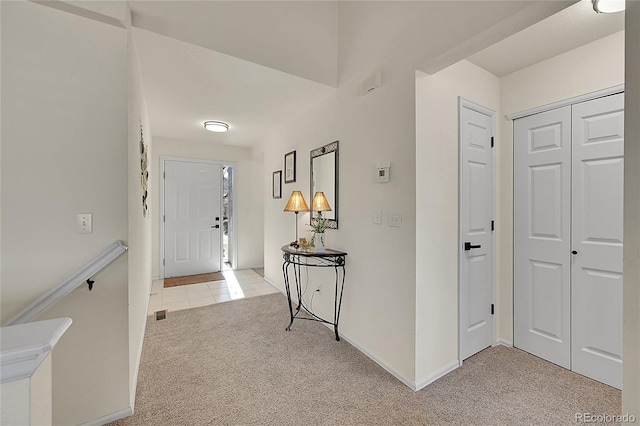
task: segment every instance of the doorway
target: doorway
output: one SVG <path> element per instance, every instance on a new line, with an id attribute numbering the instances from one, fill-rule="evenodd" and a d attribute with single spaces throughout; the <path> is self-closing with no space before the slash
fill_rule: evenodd
<path id="1" fill-rule="evenodd" d="M 234 225 L 233 216 L 233 167 L 228 165 L 223 167 L 223 182 L 222 205 L 223 212 L 222 213 L 223 220 L 222 227 L 223 240 L 222 245 L 222 257 L 223 269 L 234 269 L 234 263 L 230 253 L 233 248 L 233 240 L 232 238 Z"/>
<path id="2" fill-rule="evenodd" d="M 176 158 L 161 158 L 161 204 L 161 254 L 162 277 L 166 278 L 218 272 L 224 269 L 232 269 L 236 259 L 233 206 L 234 200 L 232 195 L 233 181 L 232 169 L 236 165 L 212 161 Z"/>

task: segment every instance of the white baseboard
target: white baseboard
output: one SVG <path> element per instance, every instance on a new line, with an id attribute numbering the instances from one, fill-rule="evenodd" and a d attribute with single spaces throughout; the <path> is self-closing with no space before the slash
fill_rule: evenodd
<path id="1" fill-rule="evenodd" d="M 268 279 L 267 278 L 263 278 L 266 282 L 279 291 L 286 296 L 286 291 L 283 289 L 282 289 Z M 292 299 L 293 301 L 293 298 Z"/>
<path id="2" fill-rule="evenodd" d="M 403 375 L 380 359 L 363 346 L 357 343 L 346 334 L 340 330 L 339 334 L 341 339 L 343 339 L 371 359 L 388 372 L 414 391 L 418 391 L 439 378 L 458 368 L 462 364 L 457 360 L 447 365 L 437 372 L 417 384 Z M 270 284 L 286 296 L 285 290 L 281 289 L 268 280 L 264 279 Z M 297 298 L 292 293 L 291 298 L 292 303 L 297 304 L 298 302 Z M 332 324 L 322 323 L 333 332 L 334 328 Z"/>
<path id="3" fill-rule="evenodd" d="M 388 372 L 410 388 L 416 391 L 415 383 L 404 376 L 389 366 L 368 350 L 353 340 L 347 335 L 346 336 L 341 330 L 339 333 L 341 339 L 343 339 L 346 341 L 375 362 Z M 334 330 L 333 324 L 321 323 L 328 328 L 333 332 Z M 292 303 L 297 304 L 299 300 L 291 294 L 291 299 Z M 283 293 L 286 297 L 286 291 L 278 289 Z"/>
<path id="4" fill-rule="evenodd" d="M 508 347 L 513 347 L 513 343 L 510 341 L 503 339 L 498 339 L 497 345 L 500 345 Z"/>
<path id="5" fill-rule="evenodd" d="M 244 267 L 241 269 L 255 269 L 264 268 L 264 265 L 256 265 L 252 266 Z"/>
<path id="6" fill-rule="evenodd" d="M 118 411 L 101 417 L 84 423 L 80 424 L 80 426 L 101 426 L 108 423 L 133 415 L 133 407 L 128 407 Z"/>
<path id="7" fill-rule="evenodd" d="M 417 390 L 414 382 L 410 380 L 400 373 L 388 365 L 373 354 L 368 350 L 354 341 L 342 332 L 339 332 L 340 338 L 346 341 L 375 362 L 388 372 L 399 380 L 407 386 L 413 390 Z M 332 324 L 323 324 L 326 326 L 333 332 L 334 329 Z"/>
<path id="8" fill-rule="evenodd" d="M 415 385 L 415 390 L 418 391 L 422 389 L 435 381 L 458 368 L 463 364 L 458 360 L 456 360 L 446 365 L 438 371 L 437 371 L 426 378 L 422 380 Z"/>

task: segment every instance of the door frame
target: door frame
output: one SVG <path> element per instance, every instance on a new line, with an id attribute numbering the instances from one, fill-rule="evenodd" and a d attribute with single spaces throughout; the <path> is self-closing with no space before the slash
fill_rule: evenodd
<path id="1" fill-rule="evenodd" d="M 596 99 L 607 96 L 625 92 L 625 85 L 621 84 L 596 91 L 580 95 L 555 102 L 524 110 L 517 112 L 506 114 L 505 117 L 512 122 L 517 119 L 558 108 Z"/>
<path id="2" fill-rule="evenodd" d="M 165 257 L 165 223 L 163 219 L 165 212 L 165 161 L 177 161 L 193 163 L 209 164 L 220 165 L 221 167 L 228 166 L 232 166 L 237 172 L 236 162 L 199 159 L 168 156 L 160 156 L 160 169 L 159 173 L 160 187 L 160 196 L 159 194 L 160 209 L 159 224 L 160 222 L 159 256 L 160 278 L 165 279 L 165 266 L 163 261 Z M 233 243 L 229 254 L 233 269 L 237 269 L 237 220 L 236 197 L 232 197 L 232 219 L 233 227 L 229 228 L 232 230 L 231 238 Z M 223 265 L 222 254 L 222 240 L 220 240 L 221 246 L 220 254 L 221 270 Z M 235 188 L 235 171 L 232 177 L 232 188 Z M 221 188 L 223 178 L 221 173 Z M 223 197 L 222 191 L 220 196 Z M 220 234 L 222 239 L 222 231 Z"/>
<path id="3" fill-rule="evenodd" d="M 491 117 L 494 146 L 497 142 L 496 133 L 496 112 L 488 108 L 467 99 L 458 95 L 458 238 L 458 249 L 457 253 L 458 259 L 458 358 L 459 366 L 463 364 L 461 348 L 461 337 L 463 333 L 463 326 L 461 318 L 462 312 L 462 255 L 463 237 L 461 208 L 462 204 L 462 187 L 463 183 L 462 178 L 463 161 L 462 150 L 462 134 L 463 128 L 462 109 L 467 108 L 477 112 Z M 492 258 L 491 263 L 492 268 L 491 275 L 491 303 L 495 306 L 495 295 L 497 294 L 496 269 L 496 232 L 494 231 L 491 236 L 492 245 L 491 250 L 491 254 Z M 495 221 L 496 213 L 496 150 L 492 148 L 492 216 Z M 497 326 L 496 315 L 491 315 L 491 347 L 496 346 Z"/>

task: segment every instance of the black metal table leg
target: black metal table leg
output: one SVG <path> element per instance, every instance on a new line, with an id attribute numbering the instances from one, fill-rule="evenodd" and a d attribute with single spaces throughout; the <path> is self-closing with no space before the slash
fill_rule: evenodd
<path id="1" fill-rule="evenodd" d="M 288 303 L 290 314 L 290 322 L 286 328 L 287 331 L 290 331 L 294 318 L 293 310 L 292 306 L 291 297 L 289 278 L 288 270 L 289 263 L 286 259 L 282 266 L 283 271 L 283 275 L 285 283 L 285 288 L 287 296 Z"/>
<path id="2" fill-rule="evenodd" d="M 343 296 L 346 272 L 345 267 L 345 259 L 346 253 L 335 250 L 329 249 L 322 253 L 306 252 L 301 252 L 288 246 L 282 248 L 284 261 L 282 266 L 284 282 L 289 306 L 290 321 L 285 330 L 290 331 L 293 323 L 296 318 L 321 322 L 333 326 L 336 341 L 340 341 L 339 328 L 339 323 L 342 300 Z M 335 275 L 334 310 L 333 322 L 329 321 L 317 315 L 308 307 L 304 304 L 302 290 L 301 266 L 310 267 L 333 267 Z M 289 267 L 293 265 L 293 270 L 298 301 L 297 306 L 294 311 L 292 300 L 290 276 Z M 305 316 L 297 317 L 301 309 L 304 309 L 306 313 L 310 314 L 310 317 Z M 340 279 L 340 269 L 343 273 Z"/>

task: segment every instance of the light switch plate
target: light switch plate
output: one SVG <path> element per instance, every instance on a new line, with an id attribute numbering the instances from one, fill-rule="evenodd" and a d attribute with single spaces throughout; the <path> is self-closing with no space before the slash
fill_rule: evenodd
<path id="1" fill-rule="evenodd" d="M 389 224 L 387 224 L 391 227 L 401 227 L 402 221 L 402 213 L 397 211 L 394 211 L 389 213 Z"/>
<path id="2" fill-rule="evenodd" d="M 381 224 L 382 222 L 382 210 L 380 209 L 374 209 L 373 214 L 373 223 L 376 224 Z"/>
<path id="3" fill-rule="evenodd" d="M 76 233 L 81 234 L 88 233 L 92 233 L 92 214 L 88 213 L 81 214 L 76 214 Z"/>

